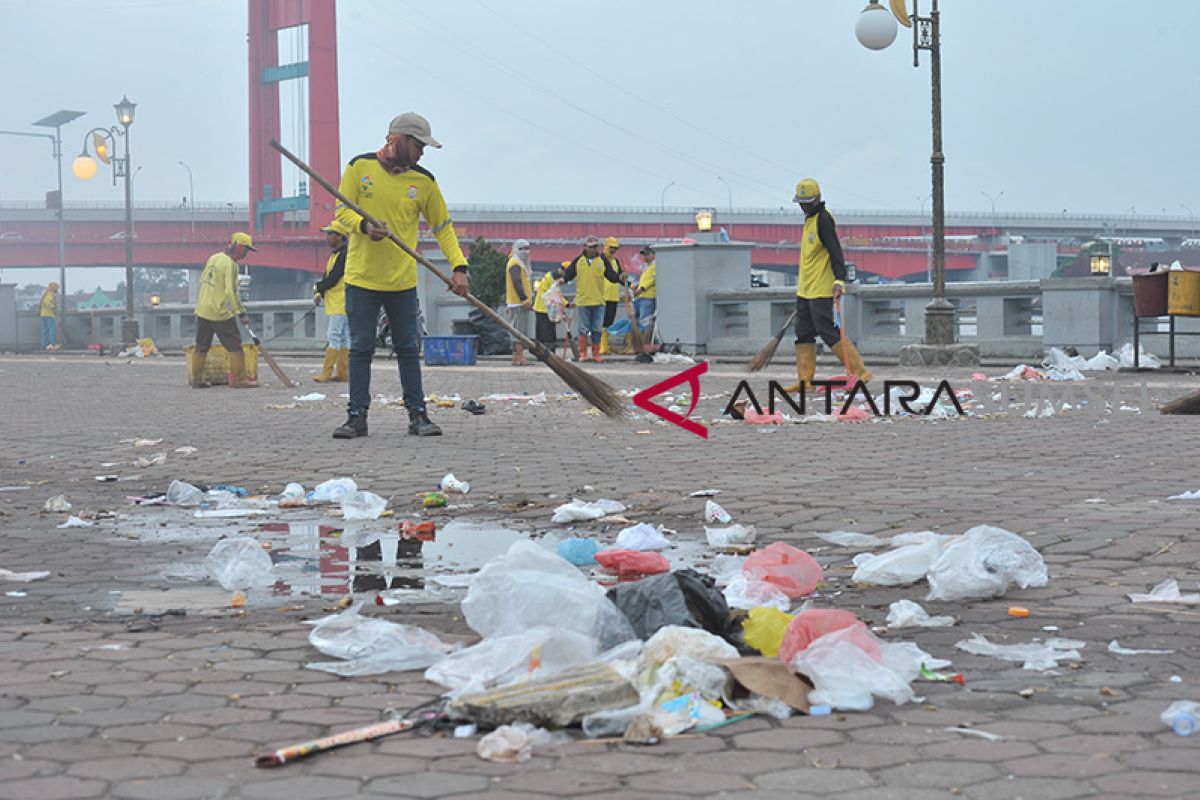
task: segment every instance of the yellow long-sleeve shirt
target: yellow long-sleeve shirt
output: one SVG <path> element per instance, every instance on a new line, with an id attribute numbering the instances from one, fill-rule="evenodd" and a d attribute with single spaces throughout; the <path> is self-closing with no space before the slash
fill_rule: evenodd
<path id="1" fill-rule="evenodd" d="M 244 309 L 238 297 L 238 264 L 224 251 L 212 255 L 207 261 L 200 278 L 200 286 L 195 313 L 197 317 L 216 322 L 223 321 L 244 313 Z"/>
<path id="2" fill-rule="evenodd" d="M 42 317 L 55 317 L 57 309 L 57 296 L 55 292 L 48 289 L 44 291 L 41 299 L 39 315 Z"/>
<path id="3" fill-rule="evenodd" d="M 468 265 L 462 252 L 443 197 L 432 174 L 417 165 L 401 173 L 390 174 L 379 162 L 375 152 L 353 158 L 342 175 L 340 191 L 376 219 L 386 223 L 391 231 L 412 248 L 416 249 L 419 220 L 423 218 L 436 237 L 440 248 L 453 268 Z M 345 284 L 378 291 L 397 291 L 414 288 L 417 284 L 416 260 L 388 240 L 374 241 L 362 231 L 363 217 L 339 202 L 336 208 L 336 219 L 343 229 L 350 231 L 345 277 Z"/>
<path id="4" fill-rule="evenodd" d="M 621 299 L 621 286 L 619 282 L 615 281 L 609 281 L 606 277 L 604 291 L 604 302 L 619 302 Z M 609 259 L 618 274 L 622 273 L 622 267 L 618 257 L 610 254 Z"/>

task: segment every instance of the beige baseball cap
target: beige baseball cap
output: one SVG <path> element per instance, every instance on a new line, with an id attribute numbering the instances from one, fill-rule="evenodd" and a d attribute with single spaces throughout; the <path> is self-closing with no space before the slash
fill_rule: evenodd
<path id="1" fill-rule="evenodd" d="M 430 124 L 424 117 L 414 112 L 405 112 L 395 117 L 391 122 L 388 130 L 388 134 L 406 134 L 412 136 L 428 146 L 441 148 L 442 144 L 432 137 Z"/>

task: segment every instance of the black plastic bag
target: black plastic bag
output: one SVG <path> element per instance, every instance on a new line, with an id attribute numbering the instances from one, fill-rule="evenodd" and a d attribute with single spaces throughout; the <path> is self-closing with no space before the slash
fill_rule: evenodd
<path id="1" fill-rule="evenodd" d="M 689 569 L 647 577 L 636 582 L 620 584 L 609 591 L 608 597 L 626 615 L 639 638 L 647 639 L 661 628 L 670 625 L 700 628 L 720 636 L 725 636 L 730 626 L 728 606 L 722 594 L 715 589 L 712 579 Z"/>

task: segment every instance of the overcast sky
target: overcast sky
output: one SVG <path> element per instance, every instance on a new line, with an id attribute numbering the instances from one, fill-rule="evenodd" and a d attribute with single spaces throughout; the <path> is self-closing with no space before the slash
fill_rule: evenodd
<path id="1" fill-rule="evenodd" d="M 410 108 L 427 116 L 445 149 L 428 151 L 423 164 L 436 175 L 450 203 L 561 204 L 659 206 L 665 186 L 667 206 L 714 205 L 773 207 L 788 204 L 798 177 L 817 177 L 832 208 L 916 209 L 929 193 L 930 77 L 927 53 L 914 70 L 908 30 L 885 52 L 867 51 L 852 33 L 864 0 L 610 0 L 596 5 L 560 0 L 338 0 L 342 157 L 378 148 L 390 117 Z M 1104 0 L 942 0 L 947 209 L 987 211 L 998 194 L 996 210 L 1185 214 L 1200 207 L 1196 160 L 1198 64 L 1193 36 L 1200 25 L 1200 2 L 1163 0 L 1142 4 Z M 121 201 L 120 190 L 104 172 L 86 185 L 70 177 L 69 166 L 89 126 L 114 124 L 112 105 L 125 94 L 139 105 L 132 133 L 136 201 L 179 202 L 189 191 L 183 160 L 193 169 L 197 202 L 247 202 L 247 10 L 242 1 L 107 0 L 103 2 L 0 0 L 5 37 L 0 70 L 6 77 L 0 129 L 31 130 L 28 123 L 63 107 L 88 113 L 64 129 L 68 201 Z M 0 203 L 39 202 L 54 183 L 54 164 L 43 142 L 4 137 L 0 157 Z"/>

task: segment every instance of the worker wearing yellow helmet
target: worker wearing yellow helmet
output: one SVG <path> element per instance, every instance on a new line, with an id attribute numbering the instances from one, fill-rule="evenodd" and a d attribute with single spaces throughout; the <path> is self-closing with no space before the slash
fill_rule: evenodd
<path id="1" fill-rule="evenodd" d="M 834 219 L 823 202 L 819 184 L 813 178 L 805 178 L 795 185 L 794 201 L 803 209 L 805 217 L 801 241 L 797 290 L 797 313 L 795 327 L 795 349 L 797 368 L 797 383 L 786 390 L 804 392 L 813 382 L 816 362 L 816 338 L 818 334 L 844 364 L 848 374 L 865 383 L 873 377 L 852 342 L 843 336 L 834 314 L 834 301 L 843 294 L 846 275 L 845 262 Z"/>

